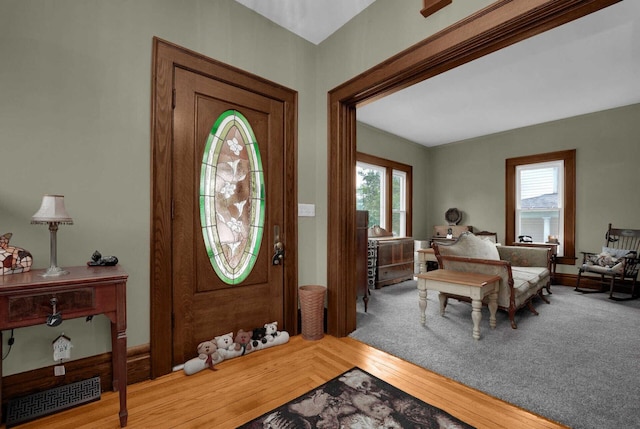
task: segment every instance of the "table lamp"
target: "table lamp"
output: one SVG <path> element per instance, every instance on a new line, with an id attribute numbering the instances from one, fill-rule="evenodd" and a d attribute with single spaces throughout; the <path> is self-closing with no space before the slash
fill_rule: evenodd
<path id="1" fill-rule="evenodd" d="M 48 194 L 43 196 L 41 207 L 32 217 L 31 224 L 48 224 L 50 233 L 50 267 L 42 276 L 56 276 L 68 274 L 68 272 L 57 266 L 57 232 L 59 224 L 73 224 L 73 220 L 66 211 L 64 204 L 64 195 L 50 195 Z"/>

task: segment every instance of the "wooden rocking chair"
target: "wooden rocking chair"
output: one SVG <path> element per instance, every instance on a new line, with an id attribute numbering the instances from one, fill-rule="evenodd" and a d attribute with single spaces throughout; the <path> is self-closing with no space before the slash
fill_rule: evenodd
<path id="1" fill-rule="evenodd" d="M 583 252 L 583 262 L 579 269 L 578 277 L 575 290 L 583 293 L 604 292 L 607 285 L 609 286 L 609 298 L 617 301 L 638 298 L 639 294 L 635 291 L 639 271 L 640 235 L 640 229 L 629 229 L 613 228 L 610 223 L 605 238 L 605 244 L 600 253 L 590 252 Z M 601 289 L 597 290 L 580 288 L 580 281 L 584 273 L 592 273 L 600 276 Z M 628 285 L 631 281 L 629 297 L 614 296 L 614 287 L 616 283 Z"/>

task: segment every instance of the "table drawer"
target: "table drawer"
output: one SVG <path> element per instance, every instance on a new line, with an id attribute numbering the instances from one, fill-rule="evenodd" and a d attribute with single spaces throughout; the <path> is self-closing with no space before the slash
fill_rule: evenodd
<path id="1" fill-rule="evenodd" d="M 95 290 L 92 288 L 84 288 L 71 291 L 66 291 L 45 294 L 33 295 L 10 297 L 8 301 L 9 311 L 9 322 L 16 322 L 22 320 L 46 317 L 52 313 L 53 308 L 51 304 L 51 298 L 57 298 L 56 311 L 61 312 L 64 317 L 65 312 L 92 310 L 95 306 Z"/>

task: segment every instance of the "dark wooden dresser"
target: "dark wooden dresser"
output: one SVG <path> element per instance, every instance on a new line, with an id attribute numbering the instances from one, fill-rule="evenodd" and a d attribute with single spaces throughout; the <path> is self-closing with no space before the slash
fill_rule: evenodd
<path id="1" fill-rule="evenodd" d="M 395 237 L 384 237 L 378 238 L 370 237 L 371 241 L 377 245 L 377 258 L 375 284 L 376 289 L 408 280 L 413 279 L 414 269 L 414 240 L 410 237 L 399 238 Z"/>

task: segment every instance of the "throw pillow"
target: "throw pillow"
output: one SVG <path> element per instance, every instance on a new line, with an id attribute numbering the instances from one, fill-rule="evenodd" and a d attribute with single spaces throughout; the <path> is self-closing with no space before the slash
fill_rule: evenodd
<path id="1" fill-rule="evenodd" d="M 627 256 L 630 253 L 636 253 L 636 252 L 624 249 L 617 249 L 604 246 L 603 245 L 601 254 L 606 253 L 612 256 L 612 257 L 619 258 Z"/>
<path id="2" fill-rule="evenodd" d="M 484 240 L 470 233 L 462 233 L 456 242 L 450 245 L 443 244 L 439 245 L 439 250 L 441 255 L 457 256 L 482 259 L 495 260 L 501 260 L 495 243 L 488 240 Z"/>
<path id="3" fill-rule="evenodd" d="M 618 262 L 618 258 L 607 252 L 603 252 L 597 255 L 591 255 L 588 260 L 594 265 L 605 267 L 611 267 L 615 266 Z"/>

